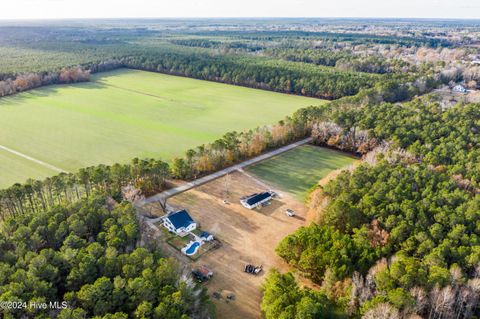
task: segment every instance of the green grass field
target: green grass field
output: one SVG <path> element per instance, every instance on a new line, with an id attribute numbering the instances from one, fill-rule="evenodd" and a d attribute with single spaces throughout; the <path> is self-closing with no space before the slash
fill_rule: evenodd
<path id="1" fill-rule="evenodd" d="M 44 178 L 56 174 L 57 172 L 38 164 L 33 162 L 1 149 L 0 150 L 0 186 L 8 186 L 9 184 L 3 181 L 11 181 L 10 184 L 14 181 L 18 180 L 19 176 L 34 176 L 38 178 Z"/>
<path id="2" fill-rule="evenodd" d="M 303 201 L 311 188 L 332 171 L 345 167 L 357 160 L 355 157 L 334 150 L 308 145 L 304 145 L 255 165 L 248 168 L 247 171 L 279 189 L 291 194 Z"/>
<path id="3" fill-rule="evenodd" d="M 59 85 L 46 87 L 0 99 L 0 144 L 21 153 L 67 171 L 75 171 L 82 167 L 103 163 L 126 162 L 135 157 L 158 157 L 167 160 L 180 155 L 188 149 L 215 140 L 228 131 L 249 129 L 264 124 L 274 123 L 302 107 L 324 103 L 320 100 L 192 79 L 140 71 L 123 69 L 94 76 L 91 82 L 72 85 Z M 41 178 L 55 173 L 37 164 L 2 150 L 0 154 L 0 187 L 8 186 L 15 182 L 22 182 L 28 178 Z"/>

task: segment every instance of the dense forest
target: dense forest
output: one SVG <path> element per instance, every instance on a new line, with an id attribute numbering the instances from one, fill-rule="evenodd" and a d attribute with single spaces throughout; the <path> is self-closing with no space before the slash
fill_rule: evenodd
<path id="1" fill-rule="evenodd" d="M 198 31 L 191 34 L 205 36 L 215 36 L 219 37 L 226 36 L 243 39 L 258 40 L 281 38 L 301 38 L 299 39 L 312 38 L 320 41 L 343 42 L 347 42 L 355 44 L 395 44 L 408 47 L 409 46 L 442 47 L 449 47 L 452 43 L 445 39 L 422 36 L 406 36 L 402 37 L 386 35 L 381 35 L 353 32 L 346 32 L 342 33 L 332 32 L 287 31 L 230 31 Z"/>
<path id="2" fill-rule="evenodd" d="M 470 318 L 478 313 L 480 290 L 480 205 L 479 176 L 480 109 L 478 105 L 458 105 L 444 111 L 438 103 L 426 97 L 402 104 L 384 103 L 352 108 L 350 113 L 341 111 L 311 110 L 312 115 L 330 119 L 334 123 L 320 125 L 316 134 L 317 144 L 342 147 L 344 143 L 348 149 L 358 151 L 362 144 L 378 146 L 377 158 L 351 172 L 344 172 L 335 180 L 311 193 L 310 208 L 318 214 L 317 222 L 285 238 L 277 248 L 278 254 L 309 278 L 322 285 L 325 295 L 338 302 L 348 314 L 360 314 L 367 318 L 374 318 L 384 312 L 390 313 L 391 318 L 407 317 L 414 314 L 431 318 Z M 381 141 L 390 141 L 387 147 Z"/>
<path id="3" fill-rule="evenodd" d="M 296 281 L 294 276 L 290 273 L 282 274 L 275 270 L 272 270 L 264 282 L 263 289 L 264 294 L 262 302 L 261 308 L 266 318 L 294 318 L 298 319 L 311 318 L 331 318 L 335 317 L 335 309 L 333 305 L 324 294 L 310 289 L 300 288 Z"/>
<path id="4" fill-rule="evenodd" d="M 67 80 L 61 78 L 62 70 L 80 68 L 84 71 L 94 73 L 121 67 L 126 67 L 184 76 L 294 94 L 330 99 L 355 95 L 363 89 L 370 88 L 379 83 L 392 82 L 399 84 L 422 82 L 426 77 L 445 84 L 455 79 L 455 74 L 446 75 L 434 70 L 429 59 L 436 54 L 449 64 L 454 62 L 467 52 L 456 52 L 453 44 L 444 39 L 430 36 L 380 36 L 375 34 L 289 31 L 197 31 L 194 24 L 190 31 L 173 31 L 160 23 L 153 28 L 147 22 L 145 26 L 129 27 L 114 24 L 110 27 L 97 27 L 92 30 L 91 26 L 62 27 L 45 25 L 17 27 L 0 25 L 0 97 L 44 85 L 75 82 L 77 78 L 84 81 L 84 76 L 71 77 Z M 468 71 L 465 80 L 475 73 Z M 415 56 L 418 61 L 411 61 L 411 56 Z M 451 51 L 454 56 L 447 56 Z"/>
<path id="5" fill-rule="evenodd" d="M 39 27 L 0 27 L 0 33 L 2 45 L 0 49 L 0 96 L 12 94 L 43 85 L 72 82 L 86 79 L 84 75 L 62 79 L 62 70 L 78 70 L 78 66 L 85 72 L 95 73 L 121 67 L 125 67 L 190 77 L 281 92 L 330 99 L 354 95 L 363 90 L 385 83 L 398 86 L 411 83 L 425 91 L 450 82 L 462 80 L 474 86 L 479 83 L 480 73 L 470 66 L 456 66 L 459 58 L 468 58 L 469 51 L 439 46 L 423 47 L 421 41 L 412 47 L 402 44 L 402 38 L 390 37 L 394 44 L 385 44 L 373 40 L 358 44 L 347 39 L 359 38 L 364 39 L 368 35 L 328 34 L 328 38 L 338 40 L 333 42 L 323 39 L 327 34 L 310 34 L 302 36 L 294 32 L 288 32 L 281 38 L 278 32 L 261 32 L 262 36 L 239 35 L 235 32 L 173 33 L 169 31 L 154 31 L 147 28 L 123 28 L 100 29 L 93 32 L 88 28 L 60 28 L 43 26 Z M 33 36 L 37 41 L 29 41 Z M 446 63 L 453 65 L 447 69 Z"/>
<path id="6" fill-rule="evenodd" d="M 355 72 L 377 73 L 379 74 L 400 72 L 407 64 L 399 60 L 393 61 L 389 61 L 379 56 L 357 56 L 352 53 L 345 50 L 331 51 L 333 50 L 302 48 L 304 49 L 294 48 L 267 50 L 264 53 L 269 56 L 275 56 L 290 61 L 309 63 L 319 65 L 335 67 L 341 70 Z"/>
<path id="7" fill-rule="evenodd" d="M 193 315 L 200 318 L 208 318 L 211 308 L 205 290 L 180 281 L 180 270 L 175 261 L 162 257 L 158 251 L 138 246 L 139 228 L 132 206 L 126 203 L 118 204 L 111 199 L 99 196 L 92 196 L 87 200 L 83 200 L 72 205 L 58 205 L 46 210 L 6 219 L 2 224 L 0 231 L 0 299 L 19 303 L 12 309 L 2 308 L 4 318 L 59 318 L 63 319 L 86 318 L 106 319 L 145 318 L 171 319 L 188 318 Z M 41 303 L 50 301 L 67 302 L 67 308 L 42 310 L 25 304 L 32 302 Z"/>

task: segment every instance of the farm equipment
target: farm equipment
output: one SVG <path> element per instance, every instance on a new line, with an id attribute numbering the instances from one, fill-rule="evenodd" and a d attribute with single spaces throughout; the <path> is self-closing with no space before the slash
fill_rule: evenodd
<path id="1" fill-rule="evenodd" d="M 246 264 L 248 265 L 245 265 L 244 272 L 255 275 L 259 274 L 262 270 L 263 266 L 255 266 L 250 264 Z"/>

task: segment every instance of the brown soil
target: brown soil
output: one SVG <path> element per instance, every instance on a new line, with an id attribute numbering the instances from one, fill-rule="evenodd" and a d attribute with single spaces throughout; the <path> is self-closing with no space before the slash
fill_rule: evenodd
<path id="1" fill-rule="evenodd" d="M 188 261 L 176 251 L 172 252 L 185 266 L 193 268 L 197 265 L 207 265 L 214 273 L 214 277 L 205 284 L 216 306 L 218 318 L 261 318 L 260 304 L 262 295 L 261 286 L 269 269 L 276 268 L 283 272 L 292 270 L 275 252 L 275 248 L 281 240 L 302 226 L 308 225 L 318 217 L 318 209 L 307 212 L 305 205 L 289 194 L 281 192 L 279 198 L 273 200 L 271 205 L 254 210 L 249 210 L 240 205 L 240 197 L 264 190 L 268 186 L 262 181 L 242 172 L 235 172 L 227 177 L 223 177 L 168 199 L 168 204 L 178 209 L 186 208 L 202 229 L 211 233 L 223 243 L 222 247 L 206 253 L 195 262 Z M 264 271 L 256 276 L 242 272 L 246 263 L 263 266 Z M 322 186 L 338 176 L 342 169 L 331 172 L 318 183 Z M 159 205 L 151 204 L 144 207 L 153 215 L 164 215 Z M 320 288 L 305 277 L 297 276 L 301 285 L 316 289 Z M 288 207 L 296 212 L 296 217 L 287 217 L 285 211 Z M 347 169 L 352 169 L 362 163 L 358 160 Z M 175 186 L 183 182 L 171 181 Z M 228 185 L 228 197 L 226 193 L 226 185 Z M 232 299 L 226 298 L 233 295 Z M 223 203 L 226 198 L 227 204 Z M 214 292 L 217 297 L 213 297 Z"/>
<path id="2" fill-rule="evenodd" d="M 250 177 L 237 172 L 230 175 L 229 188 L 229 195 L 225 197 L 225 177 L 221 178 L 169 199 L 169 204 L 177 208 L 186 208 L 202 229 L 211 233 L 222 242 L 223 246 L 202 256 L 195 264 L 206 265 L 214 271 L 214 276 L 206 285 L 211 296 L 215 291 L 221 294 L 220 299 L 212 298 L 216 305 L 218 318 L 260 318 L 261 286 L 266 274 L 272 267 L 287 272 L 288 266 L 275 254 L 275 248 L 280 241 L 305 223 L 306 207 L 291 196 L 282 193 L 278 199 L 273 200 L 271 205 L 257 210 L 249 210 L 240 205 L 240 197 L 264 190 L 260 184 Z M 264 271 L 256 276 L 242 272 L 246 263 L 263 266 Z M 284 211 L 288 208 L 293 209 L 298 216 L 292 217 L 287 217 Z M 234 294 L 234 299 L 230 300 L 225 297 L 230 294 Z M 223 202 L 224 198 L 228 198 L 228 205 Z"/>

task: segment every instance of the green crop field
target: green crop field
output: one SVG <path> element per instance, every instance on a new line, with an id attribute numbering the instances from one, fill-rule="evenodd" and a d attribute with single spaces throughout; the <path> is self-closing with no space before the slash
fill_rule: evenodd
<path id="1" fill-rule="evenodd" d="M 140 71 L 123 69 L 94 76 L 91 82 L 72 85 L 58 85 L 41 88 L 9 97 L 0 98 L 0 145 L 66 171 L 74 171 L 82 167 L 103 163 L 126 162 L 135 157 L 159 157 L 166 160 L 182 154 L 188 149 L 214 140 L 228 131 L 249 129 L 264 124 L 274 123 L 302 107 L 324 103 L 320 100 L 192 79 Z M 8 186 L 15 182 L 22 182 L 28 178 L 42 178 L 56 172 L 32 161 L 2 150 L 0 154 L 0 187 Z"/>
<path id="2" fill-rule="evenodd" d="M 41 165 L 28 160 L 4 150 L 0 148 L 0 186 L 8 186 L 9 184 L 3 181 L 10 181 L 10 183 L 18 180 L 19 176 L 25 176 L 23 177 L 33 176 L 39 178 L 44 178 L 53 175 L 57 172 Z"/>
<path id="3" fill-rule="evenodd" d="M 247 171 L 279 189 L 289 193 L 301 200 L 304 200 L 309 190 L 321 179 L 333 171 L 348 166 L 358 159 L 354 157 L 334 150 L 308 145 L 304 145 L 255 165 L 248 168 Z"/>

